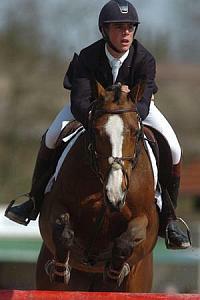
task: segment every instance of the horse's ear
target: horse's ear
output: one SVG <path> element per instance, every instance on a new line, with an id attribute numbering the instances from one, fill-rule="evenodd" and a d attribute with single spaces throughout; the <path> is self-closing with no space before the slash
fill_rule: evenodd
<path id="1" fill-rule="evenodd" d="M 146 84 L 146 81 L 144 80 L 140 80 L 131 90 L 130 95 L 133 102 L 137 103 L 142 98 Z"/>
<path id="2" fill-rule="evenodd" d="M 105 95 L 105 90 L 103 86 L 98 82 L 96 82 L 96 87 L 97 95 L 98 99 L 100 97 L 104 97 Z"/>

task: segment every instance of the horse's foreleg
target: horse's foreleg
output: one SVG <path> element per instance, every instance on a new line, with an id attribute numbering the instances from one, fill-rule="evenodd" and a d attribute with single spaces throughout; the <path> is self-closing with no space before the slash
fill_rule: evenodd
<path id="1" fill-rule="evenodd" d="M 38 257 L 36 268 L 36 288 L 40 290 L 50 290 L 51 288 L 51 284 L 47 275 L 45 271 L 45 265 L 47 260 L 51 260 L 53 256 L 52 254 L 45 245 L 43 242 L 41 249 L 40 248 L 40 253 Z"/>
<path id="2" fill-rule="evenodd" d="M 57 222 L 53 225 L 52 234 L 53 240 L 55 248 L 55 256 L 53 260 L 49 262 L 46 266 L 46 270 L 52 281 L 61 282 L 67 284 L 68 284 L 70 277 L 70 271 L 71 269 L 69 265 L 69 260 L 70 250 L 73 244 L 74 233 L 70 224 L 69 218 L 69 214 L 65 214 L 61 215 L 56 221 Z"/>
<path id="3" fill-rule="evenodd" d="M 130 221 L 128 227 L 127 231 L 123 233 L 120 237 L 116 238 L 112 251 L 112 258 L 106 269 L 106 273 L 109 278 L 117 280 L 119 285 L 121 284 L 123 280 L 130 272 L 131 267 L 127 261 L 132 254 L 135 246 L 143 242 L 146 238 L 146 231 L 148 223 L 147 217 L 144 214 L 143 216 L 137 217 Z"/>
<path id="4" fill-rule="evenodd" d="M 46 261 L 49 260 L 49 261 L 53 259 L 53 255 L 50 251 L 45 245 L 44 242 L 41 248 L 37 263 L 36 270 L 36 288 L 39 290 L 66 290 L 67 288 L 67 286 L 62 283 L 55 282 L 51 282 L 45 270 Z"/>
<path id="5" fill-rule="evenodd" d="M 150 253 L 147 255 L 134 266 L 131 271 L 128 277 L 127 276 L 126 287 L 126 291 L 130 293 L 148 293 L 151 291 L 153 278 L 153 257 L 152 253 Z"/>

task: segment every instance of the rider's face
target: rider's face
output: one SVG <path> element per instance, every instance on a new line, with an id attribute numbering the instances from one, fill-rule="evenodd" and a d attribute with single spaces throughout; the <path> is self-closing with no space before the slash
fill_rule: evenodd
<path id="1" fill-rule="evenodd" d="M 108 31 L 107 31 L 109 38 L 111 42 L 117 49 L 122 54 L 126 52 L 130 47 L 133 41 L 135 30 L 135 28 L 133 24 L 129 23 L 110 23 L 108 27 Z M 111 52 L 113 51 L 112 49 Z"/>

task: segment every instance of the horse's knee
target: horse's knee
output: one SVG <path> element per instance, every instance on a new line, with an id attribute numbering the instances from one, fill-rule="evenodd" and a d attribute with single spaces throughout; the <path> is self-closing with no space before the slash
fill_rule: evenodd
<path id="1" fill-rule="evenodd" d="M 56 249 L 56 253 L 63 256 L 63 255 L 66 255 L 66 251 L 69 251 L 73 244 L 74 236 L 74 232 L 70 223 L 69 218 L 69 214 L 65 213 L 67 214 L 63 214 L 58 218 L 53 226 L 52 235 L 54 244 Z"/>
<path id="2" fill-rule="evenodd" d="M 147 217 L 145 215 L 140 217 L 135 218 L 129 223 L 127 231 L 123 233 L 120 237 L 116 238 L 112 251 L 112 259 L 111 263 L 113 268 L 119 270 L 123 265 L 131 256 L 133 252 L 135 247 L 141 243 L 146 239 L 146 230 L 148 223 Z"/>
<path id="3" fill-rule="evenodd" d="M 130 270 L 130 266 L 127 262 L 128 259 L 131 255 L 133 251 L 134 243 L 128 239 L 125 239 L 121 237 L 120 237 L 115 240 L 112 251 L 112 255 L 111 262 L 108 263 L 105 268 L 104 275 L 104 279 L 109 279 L 114 280 L 117 284 L 119 286 L 121 285 L 125 277 L 129 274 Z"/>
<path id="4" fill-rule="evenodd" d="M 73 244 L 74 234 L 74 232 L 70 223 L 69 216 L 68 212 L 60 216 L 56 221 L 53 226 L 52 231 L 52 236 L 55 248 L 55 255 L 54 259 L 47 262 L 45 266 L 45 269 L 47 274 L 52 282 L 57 282 L 61 283 L 68 284 L 70 277 L 70 271 L 71 269 L 69 265 L 69 260 L 70 250 Z"/>
<path id="5" fill-rule="evenodd" d="M 131 255 L 133 251 L 134 243 L 129 240 L 124 239 L 120 237 L 115 240 L 115 242 L 112 251 L 112 258 L 110 263 L 108 263 L 105 269 L 104 276 L 105 279 L 109 278 L 109 279 L 113 280 L 118 284 L 116 285 L 120 286 L 124 280 L 124 278 L 128 275 L 130 271 L 130 267 L 128 263 L 127 262 L 128 259 Z"/>
<path id="6" fill-rule="evenodd" d="M 112 259 L 111 263 L 113 268 L 116 270 L 117 270 L 121 269 L 123 265 L 131 255 L 133 251 L 134 246 L 134 242 L 132 240 L 119 237 L 119 238 L 116 239 L 112 250 Z"/>

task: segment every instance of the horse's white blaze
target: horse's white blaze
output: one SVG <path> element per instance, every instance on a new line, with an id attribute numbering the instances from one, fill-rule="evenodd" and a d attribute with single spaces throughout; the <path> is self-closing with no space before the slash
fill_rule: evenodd
<path id="1" fill-rule="evenodd" d="M 116 115 L 114 115 L 109 117 L 105 127 L 106 132 L 110 139 L 110 141 L 112 148 L 112 157 L 122 157 L 123 134 L 123 131 L 124 127 L 123 122 L 120 116 Z M 106 187 L 107 193 L 108 198 L 112 204 L 116 206 L 124 198 L 124 194 L 122 190 L 122 184 L 123 174 L 121 168 L 120 169 L 112 168 L 109 175 L 108 180 Z"/>

